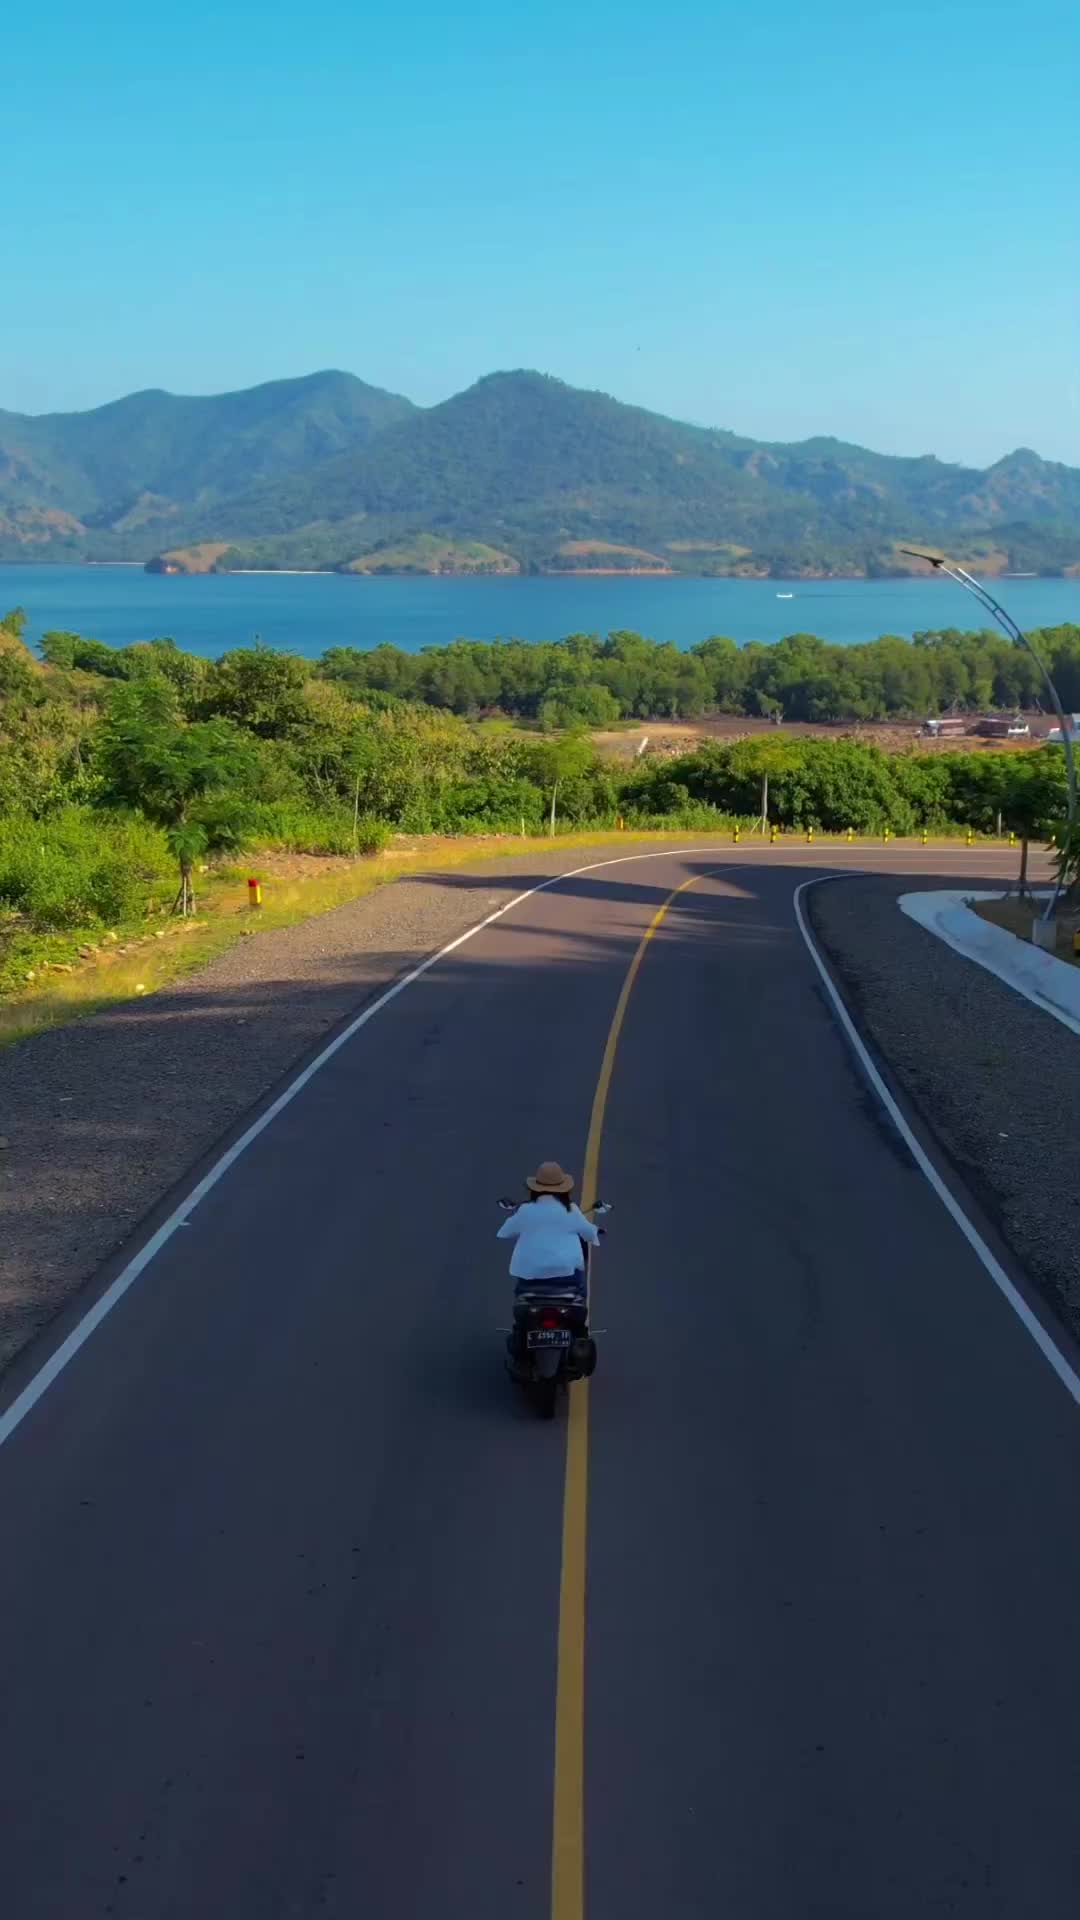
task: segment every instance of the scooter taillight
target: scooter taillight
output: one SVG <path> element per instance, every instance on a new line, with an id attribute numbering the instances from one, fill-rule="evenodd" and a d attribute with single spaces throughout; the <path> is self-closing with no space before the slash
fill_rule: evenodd
<path id="1" fill-rule="evenodd" d="M 558 1315 L 552 1313 L 548 1313 L 541 1316 L 540 1324 L 543 1330 L 556 1329 L 560 1323 Z"/>

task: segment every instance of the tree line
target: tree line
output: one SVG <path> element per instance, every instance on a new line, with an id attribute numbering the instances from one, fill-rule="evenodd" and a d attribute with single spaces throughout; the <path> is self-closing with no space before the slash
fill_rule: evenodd
<path id="1" fill-rule="evenodd" d="M 393 833 L 539 833 L 547 827 L 685 827 L 705 830 L 754 821 L 767 797 L 769 819 L 784 828 L 904 833 L 962 827 L 1046 837 L 1065 812 L 1062 755 L 1053 747 L 1019 753 L 888 754 L 853 739 L 794 739 L 780 732 L 628 765 L 597 751 L 571 702 L 566 730 L 549 727 L 554 662 L 565 686 L 583 693 L 599 684 L 610 701 L 651 712 L 663 686 L 674 700 L 684 665 L 713 676 L 755 651 L 712 640 L 688 656 L 633 636 L 574 637 L 548 648 L 451 646 L 412 656 L 393 649 L 327 654 L 318 664 L 263 648 L 238 649 L 209 662 L 162 640 L 114 650 L 72 634 L 50 634 L 37 662 L 20 640 L 21 617 L 0 619 L 0 964 L 5 913 L 42 930 L 137 917 L 151 895 L 160 901 L 170 876 L 178 910 L 190 907 L 199 868 L 212 856 L 253 846 L 332 853 L 373 852 Z M 935 636 L 916 646 L 882 641 L 864 650 L 877 660 L 956 661 L 969 676 L 1007 673 L 992 636 Z M 772 648 L 774 698 L 791 710 L 795 640 Z M 502 677 L 466 698 L 453 678 L 462 664 Z M 474 718 L 490 708 L 514 711 L 514 690 L 531 728 Z M 803 660 L 857 652 L 812 643 Z M 1054 658 L 1063 679 L 1072 628 Z M 398 665 L 416 678 L 394 680 Z"/>
<path id="2" fill-rule="evenodd" d="M 950 710 L 1030 709 L 1044 692 L 1031 656 L 994 631 L 942 630 L 917 633 L 911 641 L 887 635 L 862 644 L 842 646 L 799 632 L 771 645 L 713 636 L 685 651 L 626 630 L 599 636 L 581 633 L 548 643 L 459 641 L 411 654 L 387 643 L 365 651 L 336 647 L 323 655 L 317 672 L 363 696 L 376 692 L 469 716 L 493 710 L 555 730 L 577 725 L 598 728 L 626 719 L 696 718 L 715 713 L 828 723 L 927 717 Z M 1062 625 L 1032 635 L 1051 664 L 1066 708 L 1080 707 L 1080 626 Z"/>
<path id="3" fill-rule="evenodd" d="M 600 636 L 581 633 L 550 642 L 460 640 L 410 653 L 386 642 L 370 649 L 332 648 L 313 664 L 280 654 L 291 666 L 262 669 L 263 678 L 302 685 L 309 677 L 339 685 L 356 699 L 417 703 L 466 717 L 498 712 L 552 731 L 578 726 L 601 728 L 621 720 L 701 717 L 717 713 L 825 724 L 921 718 L 955 709 L 1015 711 L 1034 708 L 1044 696 L 1040 675 L 1030 655 L 993 630 L 967 631 L 951 628 L 917 633 L 910 641 L 889 634 L 861 644 L 839 645 L 802 632 L 769 644 L 712 636 L 686 651 L 627 630 Z M 159 640 L 119 649 L 68 632 L 50 632 L 42 640 L 42 657 L 54 667 L 125 679 L 159 671 L 212 706 L 235 673 L 226 664 L 183 653 L 171 641 Z M 1064 625 L 1035 631 L 1031 636 L 1052 668 L 1066 709 L 1080 709 L 1080 625 Z"/>

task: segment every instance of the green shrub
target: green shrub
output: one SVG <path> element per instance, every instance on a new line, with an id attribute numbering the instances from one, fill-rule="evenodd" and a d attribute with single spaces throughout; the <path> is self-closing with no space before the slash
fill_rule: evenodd
<path id="1" fill-rule="evenodd" d="M 466 834 L 480 832 L 520 832 L 523 820 L 528 833 L 542 830 L 546 810 L 544 793 L 526 778 L 502 778 L 482 774 L 477 777 L 450 782 L 431 798 L 429 814 L 439 832 Z"/>
<path id="2" fill-rule="evenodd" d="M 354 838 L 349 850 L 354 850 L 362 855 L 372 856 L 382 851 L 390 843 L 391 831 L 387 823 L 370 816 L 361 816 L 357 822 Z"/>
<path id="3" fill-rule="evenodd" d="M 706 803 L 687 800 L 681 804 L 650 810 L 646 807 L 628 807 L 623 817 L 628 826 L 649 830 L 701 832 L 713 833 L 733 830 L 737 824 L 748 832 L 753 823 L 747 819 L 719 809 Z"/>
<path id="4" fill-rule="evenodd" d="M 144 912 L 151 897 L 169 885 L 173 869 L 164 834 L 137 816 L 111 816 L 69 806 L 42 822 L 25 815 L 0 816 L 0 904 L 25 914 L 37 931 L 53 931 L 135 918 Z"/>
<path id="5" fill-rule="evenodd" d="M 363 814 L 354 822 L 353 812 L 340 808 L 320 810 L 283 803 L 261 803 L 253 808 L 247 817 L 248 841 L 260 847 L 288 852 L 327 855 L 375 854 L 389 842 L 391 830 L 387 823 Z"/>
<path id="6" fill-rule="evenodd" d="M 627 806 L 635 811 L 684 818 L 689 803 L 742 819 L 752 819 L 759 813 L 764 779 L 767 774 L 769 818 L 783 827 L 876 831 L 887 825 L 896 833 L 909 833 L 916 823 L 916 810 L 896 772 L 896 762 L 878 749 L 849 741 L 808 739 L 799 741 L 750 741 L 729 745 L 707 745 L 697 752 L 629 775 L 624 791 Z"/>

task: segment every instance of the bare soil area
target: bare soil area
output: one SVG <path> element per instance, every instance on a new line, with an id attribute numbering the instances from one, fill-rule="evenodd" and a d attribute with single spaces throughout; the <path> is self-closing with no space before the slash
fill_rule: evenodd
<path id="1" fill-rule="evenodd" d="M 1032 921 L 1039 907 L 1030 900 L 1021 901 L 1015 895 L 1002 899 L 971 903 L 974 911 L 983 919 L 1030 943 Z M 1056 917 L 1057 927 L 1057 957 L 1071 964 L 1080 965 L 1080 953 L 1075 944 L 1080 937 L 1080 903 L 1059 906 Z"/>
<path id="2" fill-rule="evenodd" d="M 878 747 L 889 753 L 991 750 L 1022 751 L 1042 745 L 1042 736 L 1033 731 L 1029 737 L 986 737 L 974 733 L 941 737 L 925 735 L 916 723 L 876 722 L 825 724 L 791 722 L 778 726 L 767 719 L 743 716 L 716 716 L 700 720 L 647 722 L 595 732 L 592 737 L 599 750 L 616 757 L 633 758 L 647 740 L 646 752 L 660 755 L 689 752 L 700 742 L 714 740 L 726 743 L 761 736 L 796 738 L 844 739 Z"/>

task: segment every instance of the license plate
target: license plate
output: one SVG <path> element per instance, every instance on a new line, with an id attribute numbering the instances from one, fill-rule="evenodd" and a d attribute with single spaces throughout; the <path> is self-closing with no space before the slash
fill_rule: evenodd
<path id="1" fill-rule="evenodd" d="M 565 1327 L 554 1329 L 535 1329 L 527 1331 L 527 1349 L 554 1348 L 570 1348 L 572 1337 L 571 1331 Z"/>

